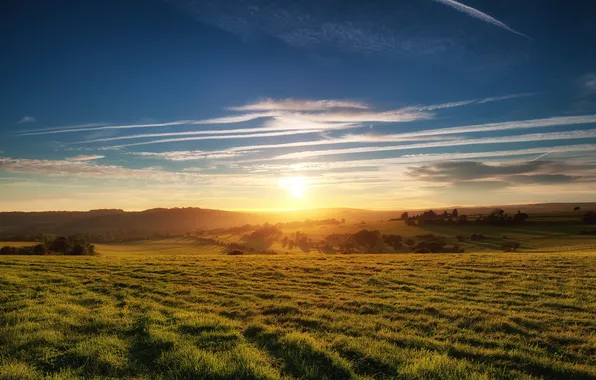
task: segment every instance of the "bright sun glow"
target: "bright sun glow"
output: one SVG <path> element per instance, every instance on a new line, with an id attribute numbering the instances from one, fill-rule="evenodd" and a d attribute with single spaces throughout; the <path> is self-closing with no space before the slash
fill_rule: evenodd
<path id="1" fill-rule="evenodd" d="M 298 199 L 302 199 L 306 190 L 305 182 L 304 178 L 300 177 L 293 177 L 281 179 L 278 183 L 280 187 L 287 190 L 293 198 Z"/>

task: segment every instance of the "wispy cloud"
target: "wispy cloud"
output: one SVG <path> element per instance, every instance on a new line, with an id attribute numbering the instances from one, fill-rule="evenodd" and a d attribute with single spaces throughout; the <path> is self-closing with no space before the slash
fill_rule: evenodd
<path id="1" fill-rule="evenodd" d="M 359 12 L 339 12 L 326 1 L 312 1 L 314 2 L 265 0 L 253 3 L 242 0 L 166 0 L 192 15 L 200 21 L 235 34 L 245 41 L 252 40 L 264 35 L 274 38 L 290 46 L 300 49 L 322 52 L 337 50 L 345 52 L 364 54 L 380 54 L 389 56 L 406 55 L 426 55 L 445 51 L 454 45 L 453 40 L 444 36 L 427 36 L 427 33 L 414 32 L 410 33 L 402 28 L 391 27 L 391 22 L 395 23 L 394 12 L 388 11 L 386 7 L 375 9 L 362 2 Z M 366 11 L 361 10 L 366 7 Z"/>
<path id="2" fill-rule="evenodd" d="M 265 119 L 264 127 L 221 130 L 209 130 L 161 134 L 147 134 L 145 137 L 221 134 L 250 133 L 255 132 L 296 129 L 312 129 L 305 122 L 328 123 L 346 123 L 379 122 L 383 123 L 396 122 L 408 122 L 420 120 L 429 120 L 434 118 L 434 114 L 429 111 L 504 100 L 536 95 L 532 93 L 526 93 L 476 99 L 430 105 L 411 106 L 385 111 L 371 111 L 369 106 L 360 102 L 337 100 L 296 100 L 292 99 L 274 100 L 269 99 L 244 106 L 230 108 L 235 111 L 251 111 L 247 113 L 200 120 L 182 120 L 159 123 L 146 123 L 122 125 L 109 125 L 97 123 L 69 127 L 24 131 L 18 134 L 23 136 L 56 134 L 111 130 L 120 130 L 205 125 L 232 124 L 241 123 L 259 119 Z M 317 125 L 326 129 L 353 128 L 355 124 L 328 124 L 327 126 Z M 116 137 L 112 140 L 94 139 L 86 142 L 111 141 L 122 139 L 142 138 L 142 134 Z"/>
<path id="3" fill-rule="evenodd" d="M 520 94 L 515 94 L 500 96 L 468 100 L 440 104 L 421 106 L 414 106 L 404 108 L 406 109 L 413 109 L 421 111 L 431 111 L 439 109 L 458 107 L 469 105 L 478 104 L 482 104 L 513 99 L 533 96 L 539 93 L 522 93 Z"/>
<path id="4" fill-rule="evenodd" d="M 105 158 L 105 156 L 101 155 L 80 155 L 72 157 L 66 159 L 68 160 L 71 161 L 88 161 L 95 160 L 103 158 Z"/>
<path id="5" fill-rule="evenodd" d="M 530 37 L 513 29 L 504 23 L 498 20 L 487 14 L 476 9 L 461 3 L 453 0 L 432 0 L 455 9 L 468 15 L 499 27 L 518 35 L 531 39 Z"/>
<path id="6" fill-rule="evenodd" d="M 461 187 L 464 183 L 470 185 L 487 180 L 495 181 L 505 187 L 520 185 L 535 184 L 543 185 L 569 183 L 584 180 L 588 177 L 596 175 L 595 167 L 591 166 L 545 161 L 521 162 L 489 164 L 476 161 L 458 161 L 456 162 L 440 162 L 429 165 L 408 168 L 408 175 L 418 180 L 436 183 L 445 183 Z"/>
<path id="7" fill-rule="evenodd" d="M 342 170 L 358 168 L 371 168 L 414 163 L 451 161 L 458 160 L 467 160 L 479 158 L 519 157 L 542 154 L 547 152 L 556 153 L 587 152 L 591 152 L 596 150 L 596 144 L 580 144 L 576 145 L 566 145 L 551 147 L 530 148 L 513 150 L 487 151 L 464 153 L 457 152 L 447 153 L 429 153 L 405 155 L 397 157 L 333 161 L 321 162 L 302 162 L 298 164 L 264 164 L 246 165 L 239 162 L 238 166 L 254 170 L 277 170 L 282 171 L 286 170 L 297 171 L 319 171 Z"/>
<path id="8" fill-rule="evenodd" d="M 582 116 L 573 116 L 555 117 L 536 119 L 513 121 L 479 124 L 455 127 L 427 130 L 405 133 L 393 136 L 411 137 L 430 136 L 470 133 L 493 131 L 497 131 L 523 129 L 538 128 L 568 125 L 589 124 L 596 123 L 596 115 L 584 115 Z"/>
<path id="9" fill-rule="evenodd" d="M 237 107 L 230 107 L 229 110 L 240 111 L 320 111 L 341 108 L 366 109 L 370 107 L 363 103 L 351 101 L 331 100 L 309 100 L 287 99 L 274 100 L 274 99 L 269 98 L 257 102 Z"/>
<path id="10" fill-rule="evenodd" d="M 20 124 L 31 123 L 36 122 L 37 120 L 35 117 L 31 116 L 25 116 L 21 119 L 20 119 L 18 123 Z"/>
<path id="11" fill-rule="evenodd" d="M 182 121 L 178 121 L 163 123 L 138 124 L 130 125 L 107 125 L 100 123 L 92 123 L 74 127 L 60 128 L 56 129 L 34 130 L 18 133 L 25 136 L 30 135 L 41 135 L 54 134 L 78 132 L 84 132 L 101 130 L 118 129 L 143 128 L 164 127 L 182 125 L 188 124 L 193 121 L 184 120 Z"/>
<path id="12" fill-rule="evenodd" d="M 596 92 L 596 73 L 589 73 L 584 75 L 583 75 L 580 80 L 581 86 L 583 87 L 584 91 L 589 93 Z"/>
<path id="13" fill-rule="evenodd" d="M 215 136 L 202 138 L 203 140 L 214 139 L 224 139 L 226 135 L 234 135 L 227 138 L 238 138 L 236 134 L 243 133 L 274 132 L 277 131 L 296 131 L 297 135 L 302 130 L 311 130 L 315 129 L 323 131 L 328 130 L 339 130 L 359 127 L 359 124 L 351 123 L 330 123 L 312 122 L 304 121 L 300 122 L 290 119 L 285 120 L 281 123 L 279 119 L 275 119 L 265 123 L 263 127 L 249 128 L 241 128 L 222 130 L 209 130 L 181 132 L 155 133 L 149 133 L 87 140 L 78 142 L 79 143 L 90 143 L 114 141 L 146 138 L 159 137 L 184 136 L 211 135 Z"/>
<path id="14" fill-rule="evenodd" d="M 138 169 L 134 169 L 113 165 L 100 165 L 84 160 L 47 160 L 25 159 L 16 159 L 4 157 L 0 157 L 0 170 L 12 173 L 19 173 L 36 174 L 52 176 L 69 177 L 101 178 L 112 179 L 138 179 L 167 180 L 178 179 L 192 175 L 171 172 L 167 172 L 154 168 Z"/>
<path id="15" fill-rule="evenodd" d="M 157 152 L 130 152 L 129 154 L 142 157 L 163 159 L 170 161 L 190 161 L 199 160 L 216 159 L 236 157 L 244 153 L 242 152 L 225 152 L 192 150 L 193 151 L 179 151 Z"/>
<path id="16" fill-rule="evenodd" d="M 175 142 L 186 141 L 208 140 L 231 139 L 242 139 L 266 137 L 283 136 L 299 134 L 308 134 L 324 132 L 320 129 L 318 130 L 297 130 L 266 133 L 260 133 L 236 135 L 218 135 L 210 136 L 188 137 L 164 139 L 155 140 L 118 145 L 114 146 L 105 147 L 105 149 L 118 149 L 126 147 Z"/>
<path id="17" fill-rule="evenodd" d="M 424 149 L 442 147 L 447 147 L 471 145 L 494 144 L 528 142 L 549 141 L 579 139 L 596 138 L 596 129 L 585 130 L 565 132 L 543 133 L 512 136 L 491 137 L 483 138 L 434 142 L 428 142 L 417 144 L 408 144 L 392 146 L 375 146 L 339 149 L 326 150 L 304 151 L 280 155 L 269 158 L 256 159 L 253 161 L 280 160 L 286 160 L 303 159 L 331 155 L 340 155 L 403 150 Z"/>
<path id="18" fill-rule="evenodd" d="M 341 137 L 307 141 L 301 141 L 286 143 L 247 145 L 229 148 L 222 152 L 230 152 L 264 150 L 273 149 L 279 150 L 287 148 L 298 148 L 318 146 L 346 144 L 392 142 L 403 142 L 423 140 L 427 143 L 434 140 L 439 141 L 455 141 L 459 140 L 466 141 L 460 145 L 466 145 L 468 141 L 480 141 L 479 139 L 465 140 L 459 136 L 467 133 L 486 132 L 506 130 L 518 130 L 547 127 L 596 123 L 596 115 L 588 115 L 584 116 L 562 117 L 482 124 L 419 131 L 394 134 L 348 134 Z M 569 136 L 577 136 L 590 137 L 583 131 L 573 131 L 569 132 L 544 133 L 529 135 L 506 137 L 500 139 L 517 139 L 521 138 L 543 140 L 551 139 L 556 140 L 568 138 L 583 138 L 581 137 L 565 137 Z M 458 145 L 457 142 L 450 145 Z M 430 147 L 435 144 L 431 142 Z M 435 145 L 440 146 L 440 142 Z"/>

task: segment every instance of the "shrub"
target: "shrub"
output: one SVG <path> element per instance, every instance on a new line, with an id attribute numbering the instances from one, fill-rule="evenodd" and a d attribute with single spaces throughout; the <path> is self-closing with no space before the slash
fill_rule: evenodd
<path id="1" fill-rule="evenodd" d="M 44 255 L 48 254 L 48 250 L 46 246 L 47 245 L 41 244 L 37 245 L 33 248 L 33 254 L 38 255 Z"/>
<path id="2" fill-rule="evenodd" d="M 520 246 L 518 242 L 514 241 L 504 241 L 502 245 L 502 249 L 506 252 L 515 252 L 519 247 Z"/>
<path id="3" fill-rule="evenodd" d="M 433 240 L 420 242 L 416 245 L 416 250 L 424 249 L 428 250 L 429 252 L 436 253 L 442 253 L 445 245 L 445 243 L 443 240 L 437 239 Z"/>
<path id="4" fill-rule="evenodd" d="M 18 252 L 17 248 L 8 246 L 5 246 L 0 249 L 0 255 L 13 255 L 18 253 Z"/>
<path id="5" fill-rule="evenodd" d="M 228 251 L 227 255 L 244 255 L 244 252 L 243 252 L 239 250 L 233 250 L 229 252 Z"/>

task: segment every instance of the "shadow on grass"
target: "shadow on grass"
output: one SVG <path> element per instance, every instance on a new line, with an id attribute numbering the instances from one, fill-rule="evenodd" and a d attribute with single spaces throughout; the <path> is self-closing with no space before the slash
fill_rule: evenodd
<path id="1" fill-rule="evenodd" d="M 286 334 L 276 331 L 268 331 L 260 326 L 250 326 L 244 332 L 245 338 L 268 351 L 270 355 L 280 360 L 282 370 L 287 376 L 304 379 L 350 379 L 357 377 L 351 369 L 349 363 L 335 352 L 323 348 L 308 335 L 294 332 Z"/>

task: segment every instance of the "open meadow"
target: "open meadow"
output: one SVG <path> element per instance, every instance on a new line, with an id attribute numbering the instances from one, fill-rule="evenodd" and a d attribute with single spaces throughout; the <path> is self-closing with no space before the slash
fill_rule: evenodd
<path id="1" fill-rule="evenodd" d="M 312 254 L 230 256 L 218 253 L 219 246 L 200 246 L 182 238 L 177 240 L 97 246 L 100 256 L 0 256 L 0 379 L 134 378 L 139 379 L 275 379 L 282 378 L 323 379 L 389 378 L 406 379 L 588 379 L 596 377 L 596 252 L 532 253 L 334 255 Z"/>

